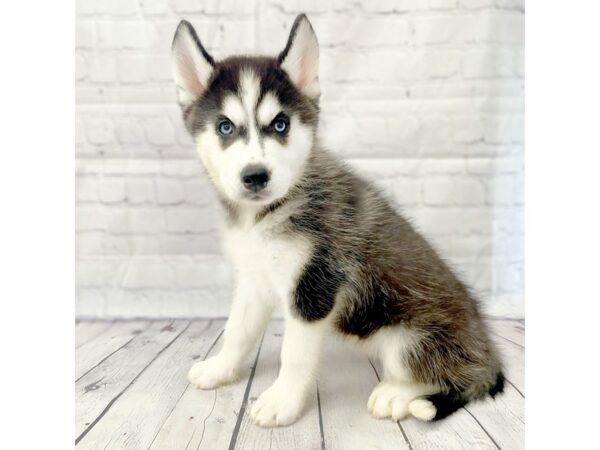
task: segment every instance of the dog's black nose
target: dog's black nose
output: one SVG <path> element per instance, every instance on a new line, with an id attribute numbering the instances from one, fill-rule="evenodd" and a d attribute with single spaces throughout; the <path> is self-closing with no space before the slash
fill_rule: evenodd
<path id="1" fill-rule="evenodd" d="M 265 188 L 268 183 L 270 177 L 268 172 L 266 168 L 262 166 L 256 165 L 250 165 L 243 169 L 241 175 L 241 179 L 244 186 L 250 191 L 257 192 Z"/>

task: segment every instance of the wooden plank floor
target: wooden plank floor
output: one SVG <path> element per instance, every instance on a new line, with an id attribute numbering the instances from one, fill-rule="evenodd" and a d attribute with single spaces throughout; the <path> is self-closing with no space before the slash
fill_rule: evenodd
<path id="1" fill-rule="evenodd" d="M 422 423 L 411 418 L 397 423 L 373 419 L 367 412 L 366 401 L 381 372 L 378 363 L 334 341 L 328 342 L 318 380 L 301 420 L 286 428 L 264 429 L 253 425 L 248 415 L 249 405 L 276 379 L 283 328 L 281 320 L 271 322 L 253 359 L 248 363 L 245 376 L 237 384 L 210 391 L 196 390 L 187 383 L 186 374 L 192 362 L 214 354 L 219 347 L 224 320 L 204 320 L 120 321 L 115 322 L 83 321 L 76 323 L 76 438 L 76 448 L 87 449 L 334 449 L 524 449 L 524 322 L 508 320 L 490 320 L 490 330 L 502 353 L 508 383 L 504 392 L 496 401 L 488 400 L 470 404 L 447 419 L 434 423 Z"/>

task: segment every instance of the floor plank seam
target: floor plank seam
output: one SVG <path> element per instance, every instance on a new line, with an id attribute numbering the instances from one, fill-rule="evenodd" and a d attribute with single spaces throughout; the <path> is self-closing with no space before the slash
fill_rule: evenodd
<path id="1" fill-rule="evenodd" d="M 109 358 L 125 347 L 138 337 L 141 333 L 137 334 L 136 334 L 129 340 L 121 346 L 103 358 L 97 363 L 83 374 L 74 381 L 77 382 L 80 380 L 93 370 L 99 366 Z M 147 330 L 151 325 L 151 322 L 149 322 L 142 332 Z"/>
<path id="2" fill-rule="evenodd" d="M 245 387 L 243 381 L 224 397 L 214 390 L 211 407 L 210 394 L 203 396 L 202 411 L 194 414 L 194 386 L 181 378 L 184 371 L 180 365 L 175 374 L 180 393 L 169 391 L 167 405 L 160 399 L 167 398 L 166 393 L 149 401 L 161 401 L 164 407 L 159 417 L 153 418 L 152 427 L 140 435 L 140 444 L 149 450 L 165 446 L 189 450 L 204 448 L 254 449 L 289 448 L 308 448 L 304 443 L 310 441 L 310 448 L 324 450 L 344 442 L 341 448 L 352 448 L 358 437 L 338 436 L 339 427 L 347 424 L 357 432 L 364 433 L 364 443 L 377 444 L 382 448 L 404 448 L 410 450 L 438 445 L 462 447 L 465 443 L 498 450 L 519 447 L 514 439 L 523 437 L 523 408 L 525 386 L 523 381 L 524 331 L 514 320 L 512 324 L 502 319 L 492 319 L 489 332 L 504 357 L 503 372 L 508 374 L 505 393 L 499 401 L 490 401 L 482 406 L 469 404 L 463 407 L 467 414 L 462 412 L 439 427 L 433 427 L 431 436 L 423 436 L 425 428 L 411 420 L 396 421 L 396 427 L 387 423 L 383 428 L 371 425 L 367 416 L 355 418 L 355 407 L 328 397 L 327 378 L 315 380 L 317 408 L 312 411 L 310 419 L 288 432 L 275 429 L 265 430 L 253 426 L 250 414 L 255 398 L 255 392 L 273 372 L 277 373 L 281 363 L 269 364 L 265 375 L 264 366 L 277 339 L 265 332 L 261 337 L 254 359 L 245 364 L 248 375 Z M 223 323 L 214 318 L 192 318 L 170 323 L 162 331 L 175 331 L 181 327 L 180 333 L 161 333 L 160 341 L 145 349 L 144 357 L 136 358 L 136 365 L 118 378 L 119 383 L 104 391 L 99 401 L 84 391 L 110 385 L 111 381 L 93 381 L 108 373 L 110 378 L 120 373 L 121 367 L 129 366 L 129 354 L 137 355 L 137 348 L 147 340 L 137 337 L 156 327 L 156 331 L 163 327 L 165 318 L 116 326 L 114 320 L 106 321 L 107 327 L 93 320 L 78 323 L 77 337 L 82 338 L 76 352 L 77 364 L 76 393 L 86 408 L 91 401 L 95 406 L 82 421 L 74 438 L 76 447 L 111 448 L 125 439 L 130 445 L 141 420 L 146 420 L 147 412 L 137 412 L 136 420 L 124 426 L 121 433 L 112 426 L 121 420 L 121 414 L 136 406 L 131 402 L 140 392 L 146 397 L 146 389 L 139 390 L 138 385 L 149 385 L 163 366 L 162 362 L 176 357 L 185 366 L 187 360 L 204 361 L 218 353 L 224 334 Z M 385 373 L 379 360 L 365 355 L 353 362 L 362 368 L 361 398 L 381 382 Z M 188 354 L 177 356 L 181 346 L 191 347 Z M 202 341 L 202 351 L 194 353 L 191 346 Z M 375 380 L 364 362 L 365 357 L 372 368 Z M 179 435 L 180 427 L 186 427 L 185 434 Z M 193 423 L 187 420 L 189 415 L 196 416 Z M 168 388 L 167 383 L 162 383 L 159 389 Z M 325 389 L 323 399 L 320 395 L 321 388 Z"/>
<path id="3" fill-rule="evenodd" d="M 509 384 L 525 399 L 525 395 L 524 394 L 519 388 L 515 386 L 515 384 L 511 382 L 508 378 L 505 377 L 505 381 Z"/>
<path id="4" fill-rule="evenodd" d="M 148 448 L 150 449 L 155 441 L 164 425 L 168 420 L 186 392 L 189 388 L 190 384 L 188 384 L 183 390 L 182 392 L 161 425 L 158 431 L 152 440 Z M 209 353 L 214 347 L 216 343 L 220 338 L 224 330 L 221 330 L 201 360 L 205 360 Z M 199 333 L 202 334 L 207 330 L 208 330 L 214 321 L 210 319 L 205 326 Z M 196 322 L 196 320 L 190 321 L 190 325 Z"/>
<path id="5" fill-rule="evenodd" d="M 185 450 L 188 450 L 189 446 L 192 441 L 195 434 L 195 430 L 196 432 L 195 428 L 192 432 L 192 434 L 186 445 Z"/>
<path id="6" fill-rule="evenodd" d="M 110 409 L 113 405 L 135 382 L 147 369 L 163 352 L 167 349 L 188 329 L 191 324 L 191 321 L 189 321 L 182 331 L 155 355 L 151 361 L 137 374 L 125 388 L 110 401 L 97 418 L 92 421 L 88 427 L 77 437 L 75 441 L 75 446 L 85 437 Z"/>
<path id="7" fill-rule="evenodd" d="M 414 450 L 412 445 L 403 427 L 400 422 L 401 421 L 396 422 L 401 433 L 405 441 L 408 446 L 409 450 Z M 370 358 L 366 358 L 371 366 L 372 367 L 378 381 L 381 382 L 381 379 L 377 370 L 372 362 Z"/>
<path id="8" fill-rule="evenodd" d="M 256 356 L 248 381 L 244 394 L 234 429 L 232 435 L 229 446 L 229 450 L 233 450 L 235 446 L 240 427 L 245 413 L 250 390 L 255 373 L 259 357 L 264 339 L 264 334 L 263 334 Z"/>
<path id="9" fill-rule="evenodd" d="M 476 415 L 472 414 L 470 410 L 465 407 L 462 408 L 476 421 L 476 422 L 490 439 L 496 447 L 500 450 L 502 450 L 501 448 L 495 440 L 491 435 L 486 429 L 475 416 Z"/>
<path id="10" fill-rule="evenodd" d="M 487 320 L 497 322 L 516 322 L 522 325 L 524 325 L 525 319 L 521 318 L 505 317 L 499 316 L 495 316 L 483 315 L 484 319 Z"/>
<path id="11" fill-rule="evenodd" d="M 514 341 L 499 334 L 493 331 L 491 331 L 491 335 L 492 334 L 505 340 L 523 349 L 524 351 L 525 347 L 525 346 Z"/>
<path id="12" fill-rule="evenodd" d="M 323 424 L 323 419 L 321 405 L 319 388 L 318 387 L 318 382 L 317 384 L 317 402 L 318 410 L 319 426 L 321 442 L 321 450 L 325 450 L 326 449 L 325 444 L 324 429 Z"/>
<path id="13" fill-rule="evenodd" d="M 189 383 L 183 390 L 182 392 L 168 414 L 152 440 L 149 445 L 148 448 L 149 449 L 151 448 L 154 442 L 160 433 L 164 425 L 172 414 L 176 407 L 179 403 L 181 399 L 188 389 L 189 387 Z"/>
<path id="14" fill-rule="evenodd" d="M 205 354 L 205 355 L 203 358 L 203 360 L 207 360 L 206 359 L 217 343 L 221 337 L 224 332 L 224 329 L 222 329 L 218 335 L 215 340 Z M 209 325 L 212 324 L 212 320 Z"/>

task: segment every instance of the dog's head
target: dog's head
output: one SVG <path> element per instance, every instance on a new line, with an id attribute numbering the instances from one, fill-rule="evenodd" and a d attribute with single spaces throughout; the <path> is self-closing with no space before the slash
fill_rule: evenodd
<path id="1" fill-rule="evenodd" d="M 176 31 L 172 46 L 173 73 L 186 126 L 194 138 L 199 155 L 218 191 L 231 202 L 239 204 L 267 205 L 284 196 L 301 176 L 315 139 L 318 117 L 318 98 L 320 93 L 318 79 L 318 42 L 307 17 L 301 14 L 295 21 L 286 46 L 277 57 L 230 57 L 222 61 L 215 61 L 204 48 L 191 25 L 183 20 Z"/>

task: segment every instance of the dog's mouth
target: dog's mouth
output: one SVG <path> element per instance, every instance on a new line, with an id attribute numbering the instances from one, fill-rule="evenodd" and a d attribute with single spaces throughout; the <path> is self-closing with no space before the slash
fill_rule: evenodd
<path id="1" fill-rule="evenodd" d="M 271 196 L 269 192 L 263 191 L 254 193 L 252 192 L 244 193 L 241 200 L 247 203 L 260 204 L 270 201 Z"/>

